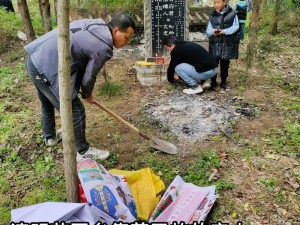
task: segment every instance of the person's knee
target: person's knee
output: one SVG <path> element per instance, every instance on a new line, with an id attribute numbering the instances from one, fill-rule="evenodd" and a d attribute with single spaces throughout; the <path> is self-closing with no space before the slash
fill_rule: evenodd
<path id="1" fill-rule="evenodd" d="M 181 64 L 180 64 L 176 66 L 175 69 L 176 74 L 180 74 L 181 70 L 182 72 L 182 68 Z"/>
<path id="2" fill-rule="evenodd" d="M 178 65 L 175 67 L 175 70 L 176 74 L 180 76 L 180 75 L 186 71 L 186 64 L 182 63 Z"/>

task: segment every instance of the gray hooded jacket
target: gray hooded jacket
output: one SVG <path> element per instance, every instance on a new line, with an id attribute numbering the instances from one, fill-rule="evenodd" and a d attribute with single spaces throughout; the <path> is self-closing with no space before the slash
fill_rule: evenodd
<path id="1" fill-rule="evenodd" d="M 83 99 L 91 96 L 96 80 L 97 75 L 107 60 L 108 61 L 113 55 L 113 42 L 112 35 L 109 28 L 102 19 L 84 19 L 71 22 L 70 25 L 70 38 L 71 60 L 71 77 L 72 99 L 76 97 L 81 87 Z M 58 38 L 57 29 L 54 29 L 24 47 L 27 53 L 30 57 L 34 65 L 39 72 L 41 76 L 47 79 L 49 87 L 59 101 L 58 67 L 58 48 L 57 44 Z"/>

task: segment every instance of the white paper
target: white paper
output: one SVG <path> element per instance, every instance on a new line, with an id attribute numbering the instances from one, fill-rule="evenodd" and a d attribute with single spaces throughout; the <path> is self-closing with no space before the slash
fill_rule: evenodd
<path id="1" fill-rule="evenodd" d="M 22 221 L 28 223 L 37 223 L 44 222 L 53 223 L 57 221 L 60 222 L 86 222 L 90 224 L 90 225 L 94 224 L 100 220 L 100 216 L 101 212 L 97 211 L 99 209 L 95 209 L 89 205 L 85 203 L 74 203 L 52 202 L 44 202 L 46 203 L 35 204 L 35 205 L 13 209 L 11 212 L 11 222 L 17 223 Z"/>

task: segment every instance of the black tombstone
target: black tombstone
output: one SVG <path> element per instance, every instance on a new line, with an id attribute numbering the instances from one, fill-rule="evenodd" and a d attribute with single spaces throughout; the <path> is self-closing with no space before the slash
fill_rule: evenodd
<path id="1" fill-rule="evenodd" d="M 186 16 L 185 14 L 186 4 L 186 0 L 151 0 L 151 18 L 152 30 L 151 34 L 152 38 L 152 55 L 153 57 L 157 55 L 160 56 L 164 55 L 164 47 L 161 42 L 162 37 L 165 35 L 171 35 L 175 36 L 179 40 L 184 40 L 186 35 L 185 34 L 185 20 Z"/>

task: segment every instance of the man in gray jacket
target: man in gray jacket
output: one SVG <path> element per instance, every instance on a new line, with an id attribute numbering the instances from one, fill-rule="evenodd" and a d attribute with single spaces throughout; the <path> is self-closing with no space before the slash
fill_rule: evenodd
<path id="1" fill-rule="evenodd" d="M 135 30 L 135 24 L 131 17 L 126 14 L 119 14 L 112 19 L 109 23 L 105 23 L 102 19 L 86 19 L 74 21 L 70 23 L 71 72 L 72 108 L 76 150 L 78 159 L 89 157 L 105 160 L 109 156 L 109 152 L 91 147 L 87 141 L 85 135 L 86 121 L 85 107 L 77 96 L 80 89 L 82 93 L 82 98 L 89 103 L 94 103 L 93 91 L 97 75 L 103 66 L 113 55 L 113 47 L 118 48 L 125 46 L 129 41 Z M 58 58 L 57 29 L 54 29 L 24 47 L 27 54 L 26 66 L 28 74 L 31 78 L 37 90 L 39 99 L 41 103 L 41 119 L 44 141 L 47 146 L 55 146 L 61 139 L 61 132 L 55 130 L 55 114 L 54 109 L 59 110 Z"/>

